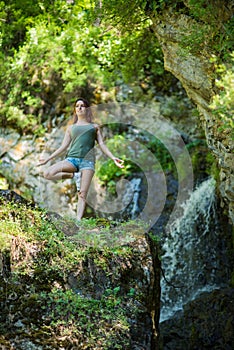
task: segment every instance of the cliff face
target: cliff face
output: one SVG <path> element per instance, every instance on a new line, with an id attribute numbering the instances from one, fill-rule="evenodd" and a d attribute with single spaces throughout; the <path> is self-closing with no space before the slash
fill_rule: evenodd
<path id="1" fill-rule="evenodd" d="M 157 348 L 159 309 L 160 285 L 160 263 L 149 239 L 144 233 L 144 228 L 133 223 L 122 226 L 103 221 L 87 222 L 77 227 L 74 222 L 66 220 L 54 213 L 49 213 L 36 209 L 12 191 L 0 191 L 0 198 L 0 348 L 8 350 L 41 349 L 97 349 L 142 349 L 149 350 Z M 159 265 L 155 266 L 156 259 Z"/>
<path id="2" fill-rule="evenodd" d="M 183 312 L 179 311 L 176 314 L 174 318 L 161 323 L 160 330 L 164 350 L 175 349 L 181 350 L 194 349 L 219 349 L 228 350 L 233 348 L 234 335 L 233 334 L 234 309 L 233 302 L 234 290 L 230 288 L 220 288 L 222 289 L 217 289 L 210 293 L 203 293 L 196 299 L 187 304 Z"/>
<path id="3" fill-rule="evenodd" d="M 234 224 L 234 178 L 233 174 L 234 154 L 233 155 L 234 145 L 230 133 L 218 130 L 217 121 L 212 113 L 210 106 L 212 96 L 216 93 L 214 83 L 215 73 L 213 64 L 210 62 L 211 54 L 209 47 L 209 40 L 204 40 L 201 45 L 202 49 L 196 51 L 193 46 L 185 48 L 185 39 L 198 34 L 200 29 L 202 33 L 202 30 L 205 25 L 203 21 L 198 21 L 188 15 L 189 11 L 189 1 L 184 1 L 184 9 L 177 11 L 171 8 L 164 9 L 159 15 L 155 16 L 151 13 L 155 33 L 161 45 L 164 55 L 165 68 L 178 78 L 181 82 L 189 97 L 196 105 L 200 113 L 202 124 L 205 132 L 207 143 L 210 148 L 217 159 L 220 169 L 220 180 L 219 189 L 222 197 L 223 203 L 228 209 L 230 219 Z M 218 1 L 211 1 L 213 12 L 217 27 L 222 26 L 233 14 L 233 6 L 231 0 L 227 6 L 222 2 Z M 215 35 L 210 31 L 209 36 Z M 194 32 L 198 30 L 197 34 Z"/>

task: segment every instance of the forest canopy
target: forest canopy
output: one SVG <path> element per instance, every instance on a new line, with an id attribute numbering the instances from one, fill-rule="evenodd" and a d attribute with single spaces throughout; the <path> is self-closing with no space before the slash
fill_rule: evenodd
<path id="1" fill-rule="evenodd" d="M 150 29 L 151 24 L 150 20 L 145 20 L 138 24 L 132 32 L 121 33 L 119 29 L 106 23 L 101 24 L 94 2 L 61 0 L 53 1 L 36 1 L 28 0 L 23 3 L 19 1 L 4 1 L 0 2 L 1 22 L 1 92 L 0 111 L 2 125 L 14 125 L 22 131 L 42 132 L 41 124 L 58 113 L 70 113 L 70 101 L 77 95 L 84 94 L 91 98 L 101 90 L 108 90 L 124 82 L 133 83 L 137 81 L 142 83 L 150 79 L 155 75 L 163 75 L 163 63 L 161 50 Z M 145 55 L 147 50 L 151 51 L 149 55 Z"/>
<path id="2" fill-rule="evenodd" d="M 127 2 L 123 0 L 105 0 L 101 1 L 83 0 L 24 0 L 9 0 L 0 2 L 0 43 L 1 47 L 0 62 L 1 66 L 0 101 L 1 126 L 12 126 L 22 133 L 42 133 L 46 123 L 56 116 L 67 115 L 71 112 L 71 103 L 78 95 L 84 95 L 96 103 L 100 102 L 101 91 L 109 91 L 109 98 L 113 98 L 121 85 L 125 84 L 139 87 L 138 97 L 147 94 L 151 97 L 164 92 L 170 93 L 173 79 L 172 75 L 163 70 L 163 54 L 154 32 L 152 19 L 156 16 L 160 19 L 161 13 L 167 7 L 173 11 L 191 16 L 195 21 L 194 34 L 184 38 L 184 47 L 189 51 L 200 52 L 204 44 L 204 37 L 211 56 L 228 63 L 233 47 L 233 19 L 224 19 L 221 27 L 216 20 L 220 14 L 214 12 L 212 17 L 212 1 L 203 0 L 173 1 L 147 1 L 139 0 Z"/>

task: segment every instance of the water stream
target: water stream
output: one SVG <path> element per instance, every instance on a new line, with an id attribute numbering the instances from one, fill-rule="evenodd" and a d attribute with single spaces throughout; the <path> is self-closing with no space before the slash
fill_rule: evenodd
<path id="1" fill-rule="evenodd" d="M 129 181 L 129 185 L 126 188 L 125 193 L 123 199 L 123 203 L 130 203 L 122 212 L 121 214 L 123 215 L 126 210 L 129 214 L 129 218 L 133 220 L 134 219 L 137 217 L 140 211 L 139 204 L 139 198 L 141 190 L 141 182 L 142 182 L 141 178 L 133 178 Z"/>
<path id="2" fill-rule="evenodd" d="M 200 184 L 197 188 L 191 195 L 189 199 L 184 205 L 184 212 L 182 217 L 177 219 L 173 224 L 164 240 L 162 247 L 164 253 L 162 259 L 162 267 L 165 277 L 162 277 L 161 284 L 162 291 L 161 298 L 161 322 L 172 317 L 175 312 L 182 309 L 184 305 L 204 291 L 210 291 L 219 286 L 223 280 L 222 257 L 224 250 L 222 246 L 221 234 L 218 222 L 216 211 L 215 180 L 210 178 Z"/>

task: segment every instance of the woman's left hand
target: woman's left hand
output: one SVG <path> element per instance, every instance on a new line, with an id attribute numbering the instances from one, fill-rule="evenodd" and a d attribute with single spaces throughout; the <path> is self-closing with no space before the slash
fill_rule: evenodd
<path id="1" fill-rule="evenodd" d="M 119 168 L 123 168 L 124 166 L 123 162 L 124 164 L 124 162 L 125 161 L 118 158 L 114 157 L 113 160 L 115 163 Z"/>

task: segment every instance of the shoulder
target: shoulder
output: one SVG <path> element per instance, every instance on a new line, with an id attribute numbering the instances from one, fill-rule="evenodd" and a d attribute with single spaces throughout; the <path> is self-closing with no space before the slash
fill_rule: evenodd
<path id="1" fill-rule="evenodd" d="M 73 125 L 68 125 L 65 132 L 65 136 L 73 137 L 72 136 L 72 131 Z"/>
<path id="2" fill-rule="evenodd" d="M 74 124 L 70 125 L 68 125 L 66 129 L 67 134 L 68 133 L 71 133 L 72 127 L 73 129 Z"/>

